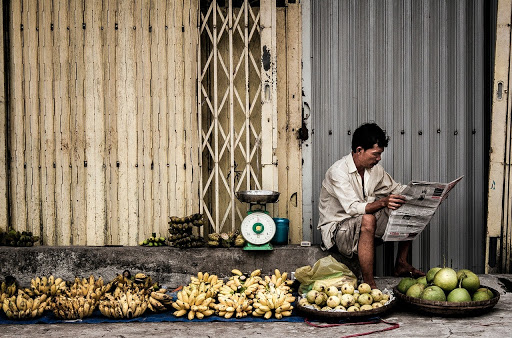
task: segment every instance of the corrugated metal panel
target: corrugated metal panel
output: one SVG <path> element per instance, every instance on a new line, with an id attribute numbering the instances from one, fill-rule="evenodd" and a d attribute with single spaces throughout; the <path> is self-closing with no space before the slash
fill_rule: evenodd
<path id="1" fill-rule="evenodd" d="M 365 1 L 311 0 L 312 92 L 313 193 L 313 199 L 318 196 L 324 173 L 332 163 L 349 152 L 352 131 L 363 122 L 374 121 L 384 128 L 391 137 L 390 145 L 384 154 L 382 164 L 399 181 L 406 183 L 412 179 L 447 182 L 461 175 L 466 176 L 444 203 L 427 228 L 413 243 L 413 263 L 423 269 L 444 264 L 457 268 L 469 268 L 482 273 L 484 264 L 485 202 L 487 150 L 485 146 L 488 133 L 485 127 L 488 108 L 484 96 L 487 87 L 485 73 L 489 68 L 484 54 L 485 38 L 484 17 L 492 3 L 481 0 L 469 1 Z M 379 259 L 377 272 L 389 273 L 383 266 L 384 259 Z M 313 202 L 313 219 L 318 220 L 318 202 Z M 383 247 L 377 250 L 377 257 L 384 257 Z M 317 231 L 314 235 L 315 243 L 321 241 Z"/>

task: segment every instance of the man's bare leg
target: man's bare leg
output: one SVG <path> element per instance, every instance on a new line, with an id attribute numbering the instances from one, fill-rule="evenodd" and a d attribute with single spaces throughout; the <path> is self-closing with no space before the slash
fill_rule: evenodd
<path id="1" fill-rule="evenodd" d="M 365 214 L 362 218 L 359 238 L 358 249 L 358 254 L 359 262 L 363 279 L 364 282 L 369 284 L 373 288 L 377 287 L 375 282 L 373 273 L 374 261 L 374 240 L 376 225 L 376 219 L 374 215 L 369 214 Z"/>
<path id="2" fill-rule="evenodd" d="M 417 277 L 426 275 L 422 271 L 415 269 L 412 265 L 407 262 L 407 258 L 411 245 L 411 241 L 400 241 L 398 247 L 398 251 L 396 260 L 395 264 L 395 268 L 394 275 L 397 276 L 404 276 Z"/>

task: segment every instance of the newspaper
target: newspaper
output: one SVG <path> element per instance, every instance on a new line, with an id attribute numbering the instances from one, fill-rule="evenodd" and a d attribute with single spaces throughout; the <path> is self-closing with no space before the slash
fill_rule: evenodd
<path id="1" fill-rule="evenodd" d="M 383 237 L 383 241 L 400 241 L 413 240 L 428 224 L 440 205 L 446 198 L 448 194 L 453 188 L 464 176 L 462 176 L 449 183 L 442 183 L 419 181 L 411 181 L 401 193 L 406 198 L 406 202 L 399 208 L 390 212 L 388 223 Z"/>

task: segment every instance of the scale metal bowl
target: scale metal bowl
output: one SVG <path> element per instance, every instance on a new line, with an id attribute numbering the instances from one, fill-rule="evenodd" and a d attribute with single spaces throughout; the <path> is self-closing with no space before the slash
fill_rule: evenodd
<path id="1" fill-rule="evenodd" d="M 236 197 L 240 202 L 261 204 L 274 203 L 278 201 L 280 193 L 278 192 L 266 190 L 247 190 L 245 191 L 240 191 L 236 192 Z"/>

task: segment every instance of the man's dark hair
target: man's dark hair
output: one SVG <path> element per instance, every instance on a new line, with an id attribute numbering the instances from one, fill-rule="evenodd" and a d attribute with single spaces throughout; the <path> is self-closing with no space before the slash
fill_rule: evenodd
<path id="1" fill-rule="evenodd" d="M 356 152 L 357 147 L 361 146 L 364 150 L 371 149 L 376 144 L 381 148 L 387 147 L 389 141 L 389 137 L 385 133 L 376 123 L 365 123 L 357 128 L 353 134 L 352 143 L 352 151 Z"/>

